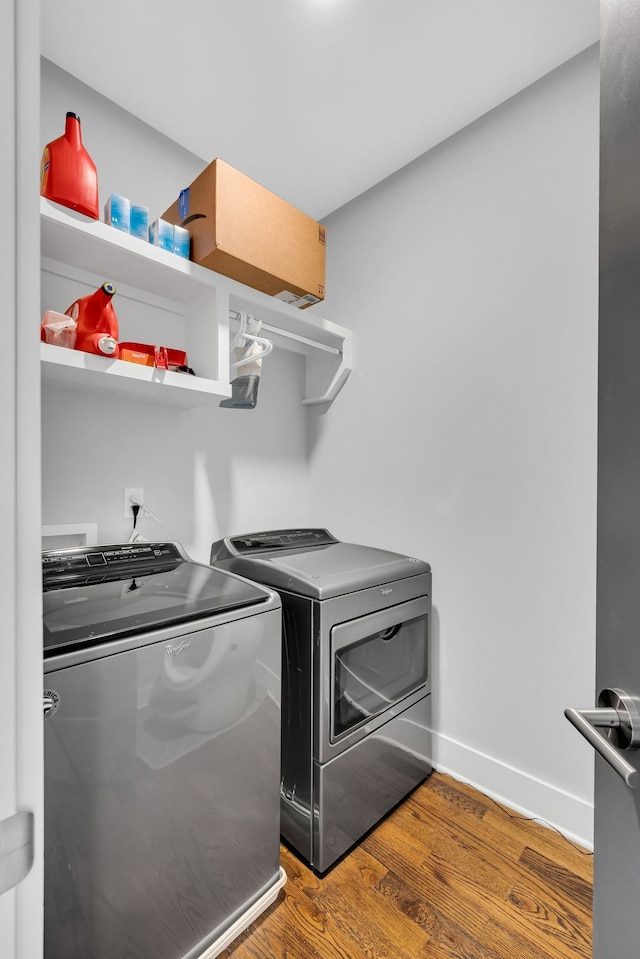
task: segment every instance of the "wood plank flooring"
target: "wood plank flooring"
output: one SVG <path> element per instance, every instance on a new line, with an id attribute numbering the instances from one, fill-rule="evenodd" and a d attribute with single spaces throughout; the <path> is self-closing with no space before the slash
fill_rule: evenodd
<path id="1" fill-rule="evenodd" d="M 435 773 L 321 880 L 283 846 L 280 859 L 289 879 L 273 906 L 221 955 L 229 959 L 591 959 L 592 856 L 569 843 L 555 831 L 525 819 L 449 776 Z"/>

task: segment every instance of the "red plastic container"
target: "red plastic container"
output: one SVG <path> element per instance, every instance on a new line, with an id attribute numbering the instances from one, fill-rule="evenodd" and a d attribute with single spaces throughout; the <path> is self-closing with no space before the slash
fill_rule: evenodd
<path id="1" fill-rule="evenodd" d="M 155 345 L 136 342 L 124 342 L 119 342 L 119 349 L 118 358 L 123 360 L 157 368 L 174 371 L 178 370 L 187 371 L 187 355 L 185 351 Z"/>
<path id="2" fill-rule="evenodd" d="M 96 166 L 82 143 L 80 120 L 75 113 L 67 112 L 64 135 L 49 143 L 43 151 L 41 167 L 41 195 L 55 202 L 78 211 L 94 219 L 99 219 L 99 206 L 98 183 Z"/>
<path id="3" fill-rule="evenodd" d="M 118 321 L 112 302 L 112 298 L 116 291 L 112 283 L 106 282 L 93 293 L 78 299 L 64 312 L 78 323 L 75 349 L 118 359 Z"/>
<path id="4" fill-rule="evenodd" d="M 155 360 L 157 349 L 154 345 L 126 341 L 119 343 L 119 354 L 118 358 L 124 361 L 133 362 L 141 365 L 150 366 L 157 366 Z"/>

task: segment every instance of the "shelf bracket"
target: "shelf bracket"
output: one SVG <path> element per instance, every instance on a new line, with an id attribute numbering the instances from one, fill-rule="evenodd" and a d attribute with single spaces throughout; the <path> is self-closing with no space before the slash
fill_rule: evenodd
<path id="1" fill-rule="evenodd" d="M 335 372 L 331 380 L 322 393 L 315 396 L 308 396 L 302 400 L 303 405 L 316 406 L 332 403 L 346 382 L 350 374 L 351 370 L 350 366 L 345 361 L 344 354 L 341 354 L 338 368 Z M 310 374 L 313 374 L 313 357 L 307 357 L 307 394 L 312 392 L 309 387 Z"/>

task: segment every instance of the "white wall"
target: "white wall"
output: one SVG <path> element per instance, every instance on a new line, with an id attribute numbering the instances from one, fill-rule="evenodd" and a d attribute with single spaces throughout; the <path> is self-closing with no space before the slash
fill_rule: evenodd
<path id="1" fill-rule="evenodd" d="M 211 542 L 223 535 L 310 522 L 308 503 L 307 409 L 300 401 L 304 393 L 304 369 L 302 357 L 276 350 L 264 361 L 257 406 L 254 410 L 219 409 L 216 400 L 208 407 L 186 410 L 45 388 L 43 392 L 43 524 L 50 525 L 97 522 L 100 542 L 126 541 L 132 526 L 123 516 L 123 487 L 144 487 L 146 504 L 162 520 L 170 537 L 181 542 L 195 558 L 207 561 Z M 84 143 L 98 168 L 101 206 L 109 192 L 119 192 L 148 207 L 152 218 L 161 214 L 210 159 L 197 158 L 45 60 L 42 64 L 42 145 L 62 135 L 67 110 L 80 114 Z M 45 276 L 43 309 L 65 310 L 86 288 L 75 290 Z M 140 531 L 150 539 L 164 537 L 163 528 L 149 519 L 140 522 Z M 188 356 L 197 372 L 198 356 Z M 179 342 L 165 343 L 180 348 Z"/>
<path id="2" fill-rule="evenodd" d="M 436 765 L 591 843 L 593 753 L 562 716 L 564 707 L 594 703 L 598 165 L 598 53 L 594 47 L 327 218 L 327 294 L 323 314 L 354 329 L 355 370 L 329 416 L 313 418 L 311 443 L 312 515 L 344 540 L 370 543 L 427 559 L 433 567 Z"/>

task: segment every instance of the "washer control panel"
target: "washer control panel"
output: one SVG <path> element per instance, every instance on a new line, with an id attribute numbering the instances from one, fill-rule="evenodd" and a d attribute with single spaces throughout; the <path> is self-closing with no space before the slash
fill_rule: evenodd
<path id="1" fill-rule="evenodd" d="M 78 578 L 93 572 L 120 572 L 126 569 L 134 572 L 153 567 L 175 566 L 185 561 L 175 543 L 144 543 L 142 544 L 108 545 L 97 547 L 83 547 L 44 551 L 42 557 L 43 584 L 45 588 L 63 580 Z"/>
<path id="2" fill-rule="evenodd" d="M 267 550 L 290 549 L 298 549 L 329 545 L 340 542 L 325 529 L 312 528 L 314 529 L 293 529 L 269 531 L 249 534 L 230 538 L 229 543 L 238 554 L 249 553 L 256 553 Z"/>

